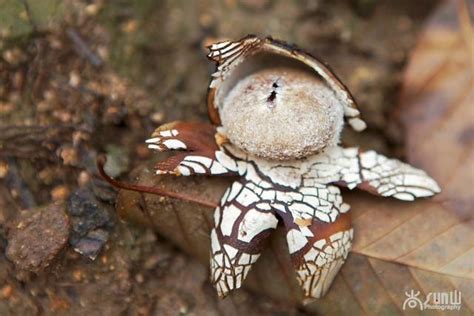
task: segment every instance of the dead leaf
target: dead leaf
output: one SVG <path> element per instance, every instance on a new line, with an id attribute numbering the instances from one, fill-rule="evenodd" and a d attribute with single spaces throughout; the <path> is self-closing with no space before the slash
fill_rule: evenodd
<path id="1" fill-rule="evenodd" d="M 474 238 L 472 185 L 474 181 L 473 169 L 474 161 L 474 120 L 472 108 L 473 91 L 472 50 L 472 28 L 466 15 L 467 10 L 462 4 L 457 8 L 452 0 L 441 6 L 427 24 L 406 72 L 399 111 L 401 124 L 406 132 L 407 160 L 417 167 L 424 169 L 442 185 L 443 193 L 436 198 L 409 203 L 374 197 L 360 192 L 346 192 L 345 199 L 352 207 L 356 235 L 352 253 L 340 272 L 327 296 L 305 307 L 309 311 L 324 314 L 417 314 L 417 310 L 401 310 L 409 290 L 420 291 L 423 300 L 429 292 L 448 292 L 456 289 L 462 292 L 462 314 L 471 314 L 474 309 Z M 209 263 L 210 229 L 212 222 L 212 210 L 206 207 L 150 195 L 121 191 L 117 208 L 123 217 L 138 223 L 149 225 L 205 264 Z M 290 261 L 283 232 L 280 228 L 247 278 L 246 285 L 254 290 L 266 293 L 275 299 L 298 303 L 302 298 Z M 137 180 L 140 184 L 157 186 L 198 196 L 216 203 L 233 179 L 196 177 L 188 178 L 156 177 L 151 169 L 143 168 Z"/>

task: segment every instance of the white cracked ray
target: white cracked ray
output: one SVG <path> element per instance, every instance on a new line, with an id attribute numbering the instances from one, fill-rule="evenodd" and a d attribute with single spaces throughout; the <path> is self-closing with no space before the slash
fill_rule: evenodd
<path id="1" fill-rule="evenodd" d="M 312 298 L 321 298 L 327 292 L 335 277 L 345 261 L 349 253 L 352 244 L 353 234 L 353 229 L 342 231 L 333 234 L 328 238 L 321 239 L 314 242 L 312 246 L 303 256 L 303 261 L 296 269 L 297 279 L 304 292 L 304 296 Z"/>
<path id="2" fill-rule="evenodd" d="M 247 206 L 243 206 L 237 199 L 249 188 L 237 181 L 229 188 L 222 198 L 220 206 L 216 208 L 214 216 L 215 226 L 212 230 L 211 235 L 211 280 L 221 297 L 227 295 L 229 291 L 239 288 L 250 270 L 252 265 L 258 258 L 262 249 L 262 243 L 269 235 L 268 231 L 276 228 L 278 220 L 274 214 L 252 203 Z M 256 239 L 261 241 L 256 244 Z"/>
<path id="3" fill-rule="evenodd" d="M 259 257 L 266 237 L 277 225 L 276 212 L 287 221 L 287 240 L 291 254 L 295 256 L 303 252 L 301 265 L 296 268 L 298 280 L 307 297 L 318 298 L 326 293 L 332 281 L 346 258 L 351 246 L 352 229 L 336 232 L 328 238 L 316 239 L 310 225 L 316 222 L 330 225 L 351 208 L 342 199 L 339 188 L 333 184 L 344 185 L 351 189 L 359 187 L 381 195 L 406 200 L 430 196 L 440 191 L 439 185 L 423 171 L 395 159 L 390 159 L 373 151 L 361 152 L 356 148 L 332 147 L 317 155 L 304 159 L 292 161 L 270 161 L 251 156 L 228 144 L 210 156 L 201 156 L 194 152 L 184 156 L 177 166 L 174 172 L 179 175 L 204 174 L 216 175 L 225 174 L 239 174 L 242 179 L 233 183 L 224 195 L 220 206 L 216 208 L 214 217 L 215 225 L 211 235 L 211 278 L 220 296 L 225 296 L 229 291 L 239 288 L 253 264 Z M 173 133 L 169 132 L 154 138 L 150 143 L 163 144 L 162 137 L 172 141 Z M 176 146 L 170 146 L 164 149 L 174 150 Z M 171 171 L 157 169 L 162 173 Z"/>

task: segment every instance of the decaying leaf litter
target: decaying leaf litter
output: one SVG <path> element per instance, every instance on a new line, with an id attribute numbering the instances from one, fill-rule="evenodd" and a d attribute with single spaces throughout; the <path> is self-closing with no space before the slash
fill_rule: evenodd
<path id="1" fill-rule="evenodd" d="M 2 96 L 2 121 L 11 126 L 70 128 L 70 134 L 60 133 L 66 140 L 49 143 L 47 138 L 29 142 L 41 144 L 40 148 L 31 150 L 29 155 L 45 152 L 44 156 L 31 161 L 15 155 L 9 156 L 21 172 L 19 194 L 9 194 L 2 203 L 2 217 L 9 221 L 18 210 L 24 208 L 22 198 L 33 196 L 37 205 L 46 205 L 53 199 L 66 200 L 78 189 L 90 189 L 101 203 L 107 204 L 114 200 L 113 192 L 97 179 L 94 167 L 95 152 L 109 152 L 109 160 L 116 160 L 116 176 L 145 162 L 150 156 L 142 142 L 160 121 L 178 119 L 206 120 L 204 103 L 205 89 L 194 83 L 206 82 L 210 71 L 202 49 L 205 44 L 223 36 L 234 37 L 256 31 L 297 42 L 328 61 L 349 86 L 360 104 L 371 129 L 356 142 L 375 146 L 383 152 L 403 153 L 402 147 L 395 146 L 405 139 L 384 127 L 391 120 L 385 115 L 395 103 L 402 67 L 421 21 L 433 4 L 414 6 L 406 3 L 399 7 L 386 4 L 376 8 L 355 3 L 298 7 L 294 4 L 276 2 L 258 9 L 245 1 L 214 6 L 215 13 L 206 13 L 202 7 L 182 8 L 177 4 L 118 7 L 78 3 L 71 11 L 83 8 L 83 14 L 73 14 L 65 9 L 61 31 L 54 27 L 45 34 L 37 33 L 20 42 L 20 54 L 27 47 L 32 55 L 16 66 L 15 71 L 2 72 L 8 79 L 8 89 Z M 298 313 L 294 308 L 273 302 L 254 292 L 242 293 L 222 302 L 216 301 L 207 285 L 207 270 L 151 232 L 116 221 L 113 210 L 109 209 L 111 227 L 109 241 L 93 263 L 73 252 L 68 245 L 51 264 L 46 273 L 34 274 L 17 272 L 6 278 L 2 291 L 9 299 L 1 301 L 6 310 L 22 307 L 31 311 L 52 308 L 58 313 L 79 313 L 78 295 L 91 312 L 96 311 L 97 292 L 108 290 L 111 305 L 101 303 L 102 313 L 112 313 L 123 310 L 142 313 L 180 311 L 184 313 L 250 313 L 267 312 Z M 393 36 L 384 36 L 382 45 L 378 35 L 366 31 L 381 23 L 392 23 Z M 384 294 L 378 302 L 367 302 L 371 306 L 396 310 L 393 296 Z M 104 63 L 98 68 L 79 47 L 78 39 Z M 231 22 L 252 15 L 251 22 L 237 31 Z M 281 26 L 261 23 L 259 15 L 282 21 Z M 17 280 L 28 281 L 30 292 L 22 292 Z M 347 295 L 344 306 L 357 306 L 357 300 Z M 349 274 L 345 283 L 352 284 L 361 275 Z M 385 271 L 391 266 L 395 275 L 398 266 L 384 265 L 382 260 L 378 267 Z M 189 275 L 182 275 L 179 270 L 187 265 L 191 266 Z M 344 135 L 347 143 L 355 143 L 355 135 Z M 13 267 L 4 257 L 1 264 L 11 271 Z M 30 303 L 18 306 L 19 296 Z M 199 223 L 188 228 L 199 233 Z M 37 133 L 27 133 L 27 139 L 38 137 Z M 157 19 L 161 16 L 172 16 L 171 20 Z M 393 102 L 382 102 L 382 98 L 391 98 Z M 153 300 L 143 294 L 153 292 Z M 151 42 L 152 34 L 161 40 Z M 19 143 L 18 150 L 29 149 Z M 66 62 L 57 66 L 58 58 Z M 33 68 L 29 59 L 37 60 Z M 223 192 L 206 192 L 210 196 Z M 373 267 L 380 261 L 369 261 Z M 20 70 L 24 72 L 23 76 L 15 74 Z M 43 89 L 54 92 L 45 95 Z M 331 308 L 323 302 L 321 308 Z M 404 296 L 394 290 L 393 295 Z M 197 70 L 189 73 L 190 66 Z M 312 25 L 325 25 L 316 29 Z M 354 197 L 354 209 L 358 200 Z"/>

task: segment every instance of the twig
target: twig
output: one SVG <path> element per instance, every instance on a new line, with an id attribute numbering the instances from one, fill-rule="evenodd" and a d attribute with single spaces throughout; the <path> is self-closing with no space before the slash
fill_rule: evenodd
<path id="1" fill-rule="evenodd" d="M 78 33 L 78 32 L 71 28 L 69 28 L 66 32 L 68 36 L 72 41 L 75 45 L 76 50 L 79 55 L 85 58 L 94 66 L 98 67 L 102 66 L 103 62 L 101 58 L 96 54 L 93 51 L 81 37 Z"/>
<path id="2" fill-rule="evenodd" d="M 31 11 L 28 3 L 27 0 L 22 0 L 22 3 L 25 9 L 28 20 L 29 24 L 30 23 L 32 28 L 35 33 L 37 30 L 38 29 L 36 24 L 32 17 Z"/>
<path id="3" fill-rule="evenodd" d="M 104 169 L 104 166 L 106 161 L 106 157 L 102 155 L 97 158 L 97 167 L 99 172 L 103 179 L 113 186 L 121 189 L 134 191 L 153 194 L 187 201 L 199 204 L 207 207 L 216 208 L 218 205 L 214 203 L 207 201 L 191 196 L 185 194 L 181 194 L 176 192 L 172 192 L 153 187 L 144 186 L 125 183 L 116 180 L 107 175 Z"/>
<path id="4" fill-rule="evenodd" d="M 43 158 L 50 159 L 56 156 L 52 155 L 64 140 L 69 140 L 74 131 L 83 130 L 81 128 L 66 124 L 64 125 L 36 126 L 26 126 L 12 125 L 0 128 L 0 157 L 35 158 Z"/>
<path id="5" fill-rule="evenodd" d="M 6 158 L 8 165 L 8 173 L 5 179 L 5 184 L 9 191 L 13 191 L 17 192 L 19 198 L 22 203 L 24 208 L 28 208 L 28 209 L 36 207 L 37 204 L 33 195 L 19 173 L 15 159 L 11 158 Z"/>

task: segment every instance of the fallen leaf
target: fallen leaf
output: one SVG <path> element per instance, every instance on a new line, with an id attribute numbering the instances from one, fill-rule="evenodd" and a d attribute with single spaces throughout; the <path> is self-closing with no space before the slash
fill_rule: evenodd
<path id="1" fill-rule="evenodd" d="M 442 5 L 428 22 L 406 71 L 399 110 L 400 121 L 406 134 L 407 160 L 414 165 L 425 170 L 439 182 L 444 192 L 435 198 L 409 203 L 375 197 L 359 192 L 345 192 L 345 200 L 352 206 L 355 241 L 351 254 L 326 297 L 304 307 L 308 311 L 324 314 L 417 314 L 417 309 L 402 310 L 408 291 L 419 291 L 423 301 L 429 292 L 448 292 L 456 289 L 462 293 L 462 314 L 471 314 L 474 309 L 474 241 L 472 185 L 474 181 L 474 152 L 472 144 L 474 139 L 474 120 L 472 106 L 473 88 L 472 53 L 472 29 L 467 9 L 461 1 L 457 8 L 453 0 Z M 119 196 L 117 208 L 123 218 L 152 227 L 204 263 L 209 264 L 210 232 L 213 209 L 188 203 L 145 194 L 122 191 Z M 302 296 L 295 279 L 282 229 L 279 229 L 249 275 L 245 285 L 279 300 L 299 303 Z M 181 191 L 216 203 L 233 179 L 196 177 L 188 178 L 158 177 L 146 166 L 138 172 L 137 182 L 143 185 L 163 187 L 171 191 Z"/>

